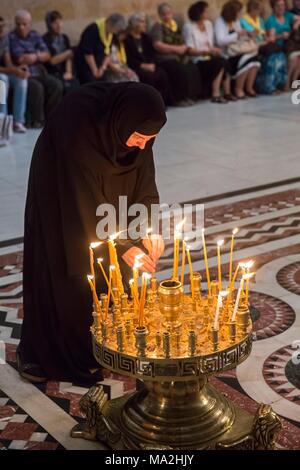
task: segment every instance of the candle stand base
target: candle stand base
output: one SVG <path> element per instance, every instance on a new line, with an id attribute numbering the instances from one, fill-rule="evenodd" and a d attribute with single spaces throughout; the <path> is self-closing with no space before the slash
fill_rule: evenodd
<path id="1" fill-rule="evenodd" d="M 151 382 L 145 381 L 145 388 L 137 392 L 109 401 L 101 385 L 94 385 L 81 400 L 80 404 L 82 412 L 86 415 L 86 423 L 77 425 L 71 431 L 71 437 L 100 441 L 113 450 L 180 450 L 233 449 L 249 450 L 260 449 L 274 449 L 276 437 L 281 428 L 280 420 L 270 405 L 260 405 L 254 416 L 237 407 L 210 385 L 205 378 L 199 380 L 172 382 Z"/>

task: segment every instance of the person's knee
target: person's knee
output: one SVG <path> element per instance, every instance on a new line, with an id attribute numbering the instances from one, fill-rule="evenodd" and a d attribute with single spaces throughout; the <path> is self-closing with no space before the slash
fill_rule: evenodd
<path id="1" fill-rule="evenodd" d="M 63 92 L 63 82 L 59 80 L 54 77 L 49 77 L 47 81 L 46 87 L 47 87 L 49 92 L 52 93 L 62 94 Z"/>

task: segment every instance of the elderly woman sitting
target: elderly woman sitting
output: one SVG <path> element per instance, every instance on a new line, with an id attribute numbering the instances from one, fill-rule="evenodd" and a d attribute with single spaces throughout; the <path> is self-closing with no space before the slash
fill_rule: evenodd
<path id="1" fill-rule="evenodd" d="M 156 60 L 167 72 L 172 88 L 176 104 L 181 105 L 193 104 L 201 95 L 201 79 L 198 67 L 191 61 L 188 52 L 188 48 L 185 43 L 180 26 L 174 19 L 173 12 L 171 7 L 168 3 L 163 3 L 158 6 L 158 13 L 160 21 L 154 24 L 151 31 L 153 45 L 156 52 Z"/>
<path id="2" fill-rule="evenodd" d="M 155 63 L 155 53 L 150 36 L 146 33 L 147 25 L 147 18 L 145 12 L 135 12 L 129 19 L 128 33 L 125 40 L 125 45 L 128 65 L 136 72 L 141 82 L 151 85 L 159 91 L 167 105 L 171 105 L 172 103 L 170 86 L 167 73 L 161 66 Z"/>

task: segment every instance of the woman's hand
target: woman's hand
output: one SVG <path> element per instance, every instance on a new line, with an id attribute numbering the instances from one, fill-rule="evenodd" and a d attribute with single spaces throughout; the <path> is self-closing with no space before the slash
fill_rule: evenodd
<path id="1" fill-rule="evenodd" d="M 140 271 L 145 271 L 150 273 L 154 273 L 156 269 L 156 262 L 142 251 L 142 250 L 136 247 L 132 247 L 123 254 L 122 258 L 126 263 L 128 266 L 133 267 L 136 261 L 136 256 L 140 255 L 144 255 L 139 259 L 139 263 L 141 264 Z"/>
<path id="2" fill-rule="evenodd" d="M 152 234 L 146 238 L 143 239 L 143 244 L 147 250 L 151 259 L 156 263 L 163 253 L 165 248 L 164 241 L 161 235 L 156 234 Z"/>
<path id="3" fill-rule="evenodd" d="M 222 52 L 222 50 L 220 48 L 216 47 L 211 47 L 209 51 L 209 53 L 213 56 L 220 56 Z"/>

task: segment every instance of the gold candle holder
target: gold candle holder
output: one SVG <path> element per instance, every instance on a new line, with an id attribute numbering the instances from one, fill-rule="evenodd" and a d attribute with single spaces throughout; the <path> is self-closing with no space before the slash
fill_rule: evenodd
<path id="1" fill-rule="evenodd" d="M 98 331 L 101 327 L 101 317 L 100 312 L 98 312 L 94 310 L 92 314 L 93 318 L 94 321 L 93 322 L 94 326 Z"/>
<path id="2" fill-rule="evenodd" d="M 155 340 L 156 344 L 156 348 L 159 350 L 161 347 L 162 339 L 161 334 L 159 331 L 156 333 Z"/>
<path id="3" fill-rule="evenodd" d="M 238 331 L 238 335 L 241 337 L 245 336 L 247 334 L 247 330 L 249 325 L 249 316 L 250 318 L 249 312 L 249 308 L 244 305 L 240 305 L 237 312 L 236 319 L 237 327 Z"/>
<path id="4" fill-rule="evenodd" d="M 210 337 L 211 344 L 212 342 L 213 351 L 217 351 L 218 350 L 219 340 L 219 329 L 217 329 L 212 326 L 211 327 L 209 331 Z"/>
<path id="5" fill-rule="evenodd" d="M 200 273 L 198 272 L 194 272 L 193 275 L 193 281 L 194 297 L 194 301 L 199 302 L 201 299 L 201 285 L 202 277 Z"/>
<path id="6" fill-rule="evenodd" d="M 119 352 L 123 352 L 124 350 L 124 331 L 123 326 L 119 325 L 117 329 L 117 348 Z"/>
<path id="7" fill-rule="evenodd" d="M 236 339 L 236 321 L 230 321 L 228 324 L 228 328 L 230 343 L 233 344 L 235 343 Z"/>
<path id="8" fill-rule="evenodd" d="M 104 342 L 107 340 L 107 325 L 104 321 L 101 325 L 101 332 L 102 338 Z"/>
<path id="9" fill-rule="evenodd" d="M 165 357 L 166 358 L 170 358 L 170 333 L 171 332 L 167 331 L 163 333 L 163 350 Z"/>
<path id="10" fill-rule="evenodd" d="M 137 351 L 137 355 L 141 357 L 145 357 L 146 355 L 147 341 L 148 330 L 144 327 L 136 327 L 135 332 L 135 343 Z"/>
<path id="11" fill-rule="evenodd" d="M 195 355 L 196 353 L 196 340 L 197 340 L 195 331 L 189 331 L 188 337 L 189 347 L 189 354 L 191 357 Z"/>
<path id="12" fill-rule="evenodd" d="M 167 280 L 162 282 L 161 281 L 158 291 L 160 303 L 159 306 L 161 312 L 165 319 L 164 325 L 166 328 L 170 327 L 172 328 L 181 326 L 179 319 L 182 309 L 183 294 L 183 290 L 182 286 L 180 282 L 175 280 Z"/>
<path id="13" fill-rule="evenodd" d="M 218 296 L 219 290 L 219 285 L 218 281 L 214 280 L 212 281 L 211 282 L 211 296 L 214 298 Z"/>
<path id="14" fill-rule="evenodd" d="M 132 329 L 132 323 L 131 319 L 127 319 L 125 322 L 125 329 L 127 340 L 131 337 Z"/>

